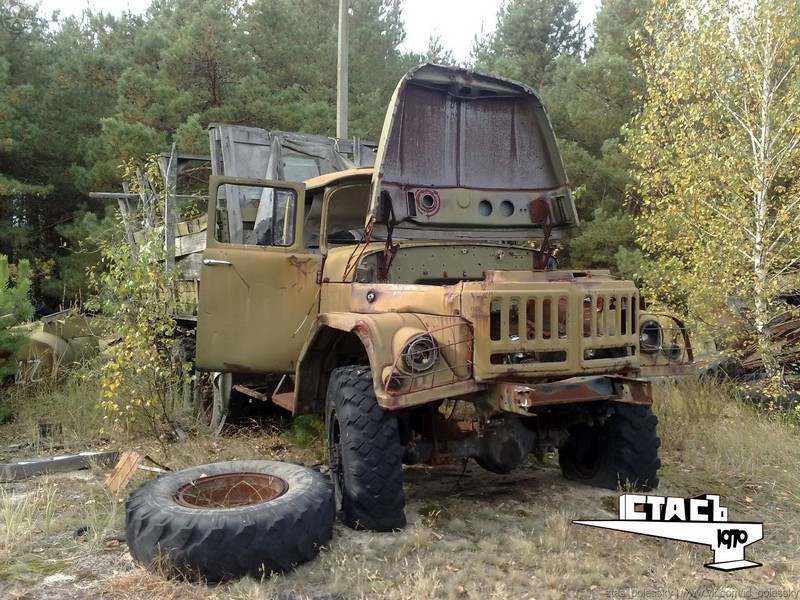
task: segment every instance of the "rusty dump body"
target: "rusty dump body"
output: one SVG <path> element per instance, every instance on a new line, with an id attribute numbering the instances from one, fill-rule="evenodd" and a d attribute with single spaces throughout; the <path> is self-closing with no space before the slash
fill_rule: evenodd
<path id="1" fill-rule="evenodd" d="M 409 72 L 395 90 L 373 166 L 326 174 L 300 184 L 228 177 L 211 177 L 209 224 L 198 313 L 197 362 L 200 369 L 232 373 L 252 398 L 271 399 L 298 414 L 323 412 L 331 401 L 331 385 L 344 366 L 356 365 L 369 370 L 375 402 L 397 419 L 406 462 L 435 461 L 451 456 L 473 457 L 490 470 L 507 473 L 531 453 L 575 446 L 579 428 L 606 422 L 620 405 L 650 407 L 650 382 L 640 378 L 640 298 L 635 285 L 600 270 L 560 270 L 551 251 L 557 243 L 578 233 L 578 218 L 549 118 L 537 94 L 522 84 L 461 69 L 425 65 Z M 273 384 L 275 375 L 289 375 L 294 387 Z M 593 450 L 574 447 L 572 463 Z"/>

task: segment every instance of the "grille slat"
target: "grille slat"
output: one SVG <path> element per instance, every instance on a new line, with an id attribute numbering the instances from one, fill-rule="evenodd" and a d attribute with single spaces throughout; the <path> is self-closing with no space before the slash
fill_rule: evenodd
<path id="1" fill-rule="evenodd" d="M 474 306 L 488 307 L 490 336 L 476 336 L 476 362 L 486 366 L 489 372 L 499 375 L 513 370 L 515 376 L 529 374 L 534 376 L 550 372 L 561 374 L 565 371 L 581 374 L 600 370 L 630 368 L 638 351 L 638 339 L 636 326 L 638 299 L 634 286 L 623 293 L 615 286 L 607 291 L 600 289 L 567 289 L 518 292 L 507 290 L 473 296 Z"/>

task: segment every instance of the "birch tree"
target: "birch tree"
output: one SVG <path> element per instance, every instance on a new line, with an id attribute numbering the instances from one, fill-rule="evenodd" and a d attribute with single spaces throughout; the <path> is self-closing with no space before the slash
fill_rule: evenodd
<path id="1" fill-rule="evenodd" d="M 780 301 L 786 292 L 797 291 L 800 262 L 800 178 L 800 3 L 796 0 L 657 0 L 645 29 L 641 72 L 646 85 L 642 111 L 628 129 L 627 152 L 635 163 L 636 199 L 642 212 L 638 224 L 639 240 L 652 262 L 643 279 L 667 303 L 680 305 L 730 342 L 732 334 L 755 343 L 765 359 L 767 372 L 779 380 L 780 372 L 770 337 L 770 321 L 788 307 Z"/>

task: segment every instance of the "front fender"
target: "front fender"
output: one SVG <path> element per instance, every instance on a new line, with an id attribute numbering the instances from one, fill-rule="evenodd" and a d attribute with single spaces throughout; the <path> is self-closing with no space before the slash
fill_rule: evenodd
<path id="1" fill-rule="evenodd" d="M 341 340 L 348 335 L 355 336 L 361 345 L 372 372 L 375 394 L 379 404 L 390 410 L 427 402 L 447 396 L 467 393 L 480 388 L 472 378 L 472 331 L 470 325 L 460 317 L 448 317 L 411 313 L 362 314 L 358 313 L 324 313 L 317 317 L 300 357 L 296 374 L 295 413 L 317 412 L 323 402 L 330 371 L 337 366 Z M 409 342 L 423 335 L 432 336 L 439 354 L 435 364 L 429 371 L 412 373 L 402 360 L 402 353 Z"/>

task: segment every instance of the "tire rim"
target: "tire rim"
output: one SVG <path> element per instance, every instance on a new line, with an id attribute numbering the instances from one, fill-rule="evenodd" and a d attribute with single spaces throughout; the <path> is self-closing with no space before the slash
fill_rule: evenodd
<path id="1" fill-rule="evenodd" d="M 191 508 L 207 509 L 212 508 L 232 508 L 255 505 L 271 501 L 283 495 L 289 488 L 288 482 L 276 476 L 257 473 L 242 472 L 236 473 L 222 474 L 199 478 L 184 485 L 176 492 L 175 499 L 180 505 Z"/>

